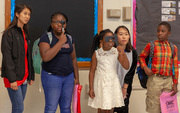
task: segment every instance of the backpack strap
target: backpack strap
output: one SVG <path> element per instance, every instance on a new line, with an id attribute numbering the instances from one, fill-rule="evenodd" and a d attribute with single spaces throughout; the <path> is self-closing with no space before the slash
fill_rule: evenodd
<path id="1" fill-rule="evenodd" d="M 50 43 L 51 45 L 52 41 L 52 33 L 51 32 L 47 32 Z M 68 39 L 69 37 L 71 44 L 72 42 L 72 36 L 68 34 L 67 33 Z"/>
<path id="2" fill-rule="evenodd" d="M 149 54 L 152 59 L 154 55 L 154 41 L 150 41 L 150 54 Z"/>
<path id="3" fill-rule="evenodd" d="M 172 60 L 174 57 L 174 44 L 171 42 L 169 42 L 171 48 L 172 54 Z M 172 63 L 172 72 L 174 76 L 175 74 L 175 72 L 173 62 Z"/>
<path id="4" fill-rule="evenodd" d="M 52 33 L 51 32 L 47 32 L 50 43 L 51 45 L 52 41 Z"/>
<path id="5" fill-rule="evenodd" d="M 67 36 L 70 40 L 71 44 L 72 42 L 72 36 L 68 34 L 67 35 Z"/>
<path id="6" fill-rule="evenodd" d="M 149 59 L 148 66 L 151 70 L 151 66 L 152 60 L 154 56 L 154 41 L 150 41 L 150 48 Z"/>
<path id="7" fill-rule="evenodd" d="M 171 48 L 172 54 L 172 58 L 173 60 L 174 52 L 174 44 L 171 42 L 169 42 Z"/>

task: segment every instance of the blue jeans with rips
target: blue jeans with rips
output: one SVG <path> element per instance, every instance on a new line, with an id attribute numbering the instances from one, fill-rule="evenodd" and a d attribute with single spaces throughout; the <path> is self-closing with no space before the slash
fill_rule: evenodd
<path id="1" fill-rule="evenodd" d="M 74 85 L 74 74 L 73 72 L 70 74 L 66 76 L 62 76 L 52 75 L 52 74 L 47 72 L 43 70 L 42 69 L 41 77 L 42 85 L 44 90 L 45 98 L 45 108 L 44 113 L 55 113 L 58 105 L 59 104 L 61 112 L 62 113 L 71 113 L 71 103 L 73 91 Z"/>
<path id="2" fill-rule="evenodd" d="M 12 105 L 12 113 L 23 113 L 24 108 L 24 104 L 23 104 L 27 89 L 27 84 L 24 85 L 23 83 L 22 85 L 18 86 L 18 90 L 14 90 L 10 88 L 7 88 L 8 92 Z"/>

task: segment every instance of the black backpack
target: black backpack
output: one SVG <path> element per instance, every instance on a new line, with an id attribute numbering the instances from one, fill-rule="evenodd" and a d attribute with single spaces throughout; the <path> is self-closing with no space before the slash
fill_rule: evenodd
<path id="1" fill-rule="evenodd" d="M 146 84 L 147 84 L 148 75 L 146 75 L 145 71 L 142 69 L 141 68 L 140 64 L 137 68 L 137 72 L 136 72 L 138 75 L 139 80 L 142 87 L 146 89 L 147 88 Z M 150 54 L 147 56 L 145 60 L 148 67 L 151 69 L 151 65 L 154 54 L 154 42 L 152 41 L 150 41 Z M 174 49 L 174 44 L 171 42 L 169 42 L 171 49 L 172 53 L 172 57 L 173 59 Z M 174 75 L 174 68 L 172 68 L 173 73 Z M 172 65 L 173 67 L 173 64 Z"/>

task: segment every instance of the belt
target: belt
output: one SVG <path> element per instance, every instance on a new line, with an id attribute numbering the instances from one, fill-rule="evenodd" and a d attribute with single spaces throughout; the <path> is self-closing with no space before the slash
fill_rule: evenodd
<path id="1" fill-rule="evenodd" d="M 171 77 L 170 76 L 166 76 L 158 74 L 154 74 L 154 76 L 155 76 L 166 79 L 167 78 Z"/>

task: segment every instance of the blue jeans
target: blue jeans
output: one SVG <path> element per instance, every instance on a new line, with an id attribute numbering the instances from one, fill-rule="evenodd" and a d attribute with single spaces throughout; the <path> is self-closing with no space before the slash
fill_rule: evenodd
<path id="1" fill-rule="evenodd" d="M 24 108 L 24 104 L 23 103 L 26 93 L 27 88 L 27 84 L 23 85 L 23 84 L 19 86 L 18 85 L 18 90 L 14 90 L 10 88 L 7 88 L 8 92 L 12 105 L 12 113 L 23 113 Z"/>
<path id="2" fill-rule="evenodd" d="M 73 72 L 67 76 L 59 76 L 53 75 L 43 70 L 42 69 L 41 77 L 42 85 L 44 90 L 45 98 L 45 109 L 44 113 L 55 113 L 58 105 L 59 104 L 61 112 L 62 113 L 71 113 L 71 104 L 72 96 L 74 85 L 74 74 Z"/>

